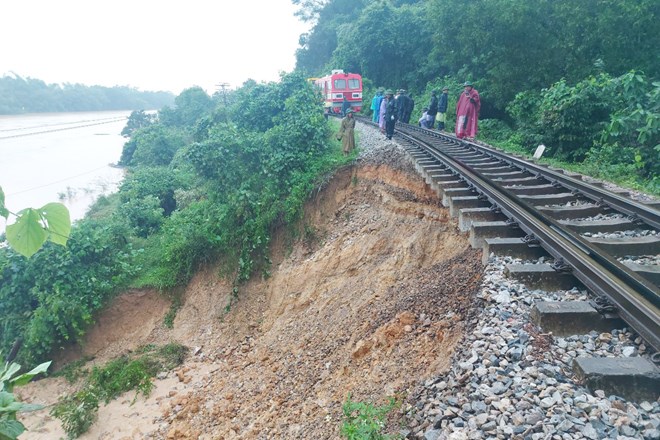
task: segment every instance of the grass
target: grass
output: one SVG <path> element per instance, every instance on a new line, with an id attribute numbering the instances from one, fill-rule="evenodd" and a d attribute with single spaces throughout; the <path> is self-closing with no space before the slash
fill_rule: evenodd
<path id="1" fill-rule="evenodd" d="M 93 358 L 87 356 L 75 361 L 70 363 L 65 366 L 53 374 L 54 377 L 64 377 L 68 382 L 72 384 L 78 381 L 81 377 L 85 377 L 89 374 L 89 370 L 83 367 Z"/>
<path id="2" fill-rule="evenodd" d="M 490 145 L 501 149 L 508 153 L 518 154 L 522 156 L 526 159 L 540 164 L 544 164 L 610 182 L 625 188 L 636 190 L 655 196 L 660 196 L 660 183 L 652 180 L 640 181 L 636 174 L 631 168 L 632 164 L 628 166 L 621 164 L 598 165 L 585 162 L 580 163 L 568 162 L 553 158 L 547 157 L 542 157 L 537 160 L 532 159 L 533 152 L 513 141 L 489 138 L 487 132 L 478 139 Z"/>
<path id="3" fill-rule="evenodd" d="M 353 401 L 350 394 L 342 407 L 343 415 L 343 423 L 340 431 L 343 437 L 349 440 L 389 440 L 401 437 L 385 434 L 384 432 L 386 424 L 386 420 L 389 413 L 401 405 L 394 397 L 389 398 L 388 403 L 381 406 L 377 406 L 369 402 L 359 402 Z"/>
<path id="4" fill-rule="evenodd" d="M 133 403 L 140 394 L 148 396 L 154 386 L 152 380 L 159 372 L 173 369 L 182 364 L 189 350 L 185 346 L 173 343 L 159 347 L 152 345 L 143 346 L 130 356 L 123 356 L 109 362 L 102 367 L 93 367 L 91 371 L 81 369 L 83 364 L 73 363 L 69 370 L 65 369 L 60 370 L 81 372 L 77 377 L 86 376 L 84 385 L 79 391 L 60 400 L 52 409 L 51 414 L 62 421 L 62 425 L 69 439 L 74 439 L 86 432 L 96 419 L 100 401 L 107 403 L 126 392 L 136 390 Z"/>

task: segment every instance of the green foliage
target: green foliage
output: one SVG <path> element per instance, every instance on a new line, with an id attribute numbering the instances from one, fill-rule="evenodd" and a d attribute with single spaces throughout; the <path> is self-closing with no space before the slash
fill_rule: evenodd
<path id="1" fill-rule="evenodd" d="M 5 196 L 4 192 L 0 186 L 0 216 L 4 217 L 6 220 L 10 213 L 5 206 Z"/>
<path id="2" fill-rule="evenodd" d="M 173 296 L 170 308 L 166 314 L 163 320 L 163 324 L 164 324 L 166 328 L 172 329 L 174 325 L 174 319 L 176 318 L 176 314 L 181 307 L 181 295 L 173 295 Z"/>
<path id="3" fill-rule="evenodd" d="M 660 82 L 656 81 L 652 82 L 641 73 L 633 71 L 612 80 L 613 86 L 620 101 L 618 106 L 610 115 L 609 123 L 603 132 L 600 141 L 603 149 L 634 149 L 633 161 L 620 156 L 611 156 L 611 164 L 634 164 L 638 174 L 651 179 L 660 179 Z M 598 154 L 594 151 L 592 155 Z"/>
<path id="4" fill-rule="evenodd" d="M 32 363 L 42 360 L 49 355 L 52 349 L 78 340 L 93 321 L 94 312 L 100 309 L 115 292 L 125 286 L 137 269 L 131 265 L 134 253 L 124 237 L 126 230 L 120 226 L 86 219 L 72 229 L 71 236 L 66 248 L 47 243 L 42 250 L 27 260 L 11 249 L 0 249 L 0 343 L 3 350 L 8 350 L 16 340 L 23 340 L 23 346 L 18 356 Z"/>
<path id="5" fill-rule="evenodd" d="M 391 411 L 400 405 L 394 398 L 390 398 L 388 404 L 381 406 L 376 406 L 372 403 L 356 402 L 351 399 L 350 393 L 342 407 L 344 419 L 341 429 L 342 436 L 349 440 L 384 440 L 397 438 L 393 436 L 384 434 L 385 424 L 387 416 Z"/>
<path id="6" fill-rule="evenodd" d="M 339 34 L 342 28 L 355 21 L 359 14 L 369 2 L 364 0 L 338 0 L 326 2 L 320 2 L 305 0 L 294 0 L 294 4 L 299 4 L 301 8 L 298 13 L 299 16 L 315 23 L 310 33 L 300 35 L 300 48 L 296 51 L 297 69 L 314 74 L 327 73 L 326 65 L 332 64 L 330 60 L 341 38 Z"/>
<path id="7" fill-rule="evenodd" d="M 571 87 L 563 80 L 538 94 L 528 92 L 519 94 L 508 108 L 518 130 L 517 139 L 528 151 L 532 151 L 538 144 L 543 143 L 549 147 L 548 156 L 570 162 L 583 162 L 586 172 L 597 177 L 621 179 L 628 184 L 656 179 L 660 172 L 660 83 L 652 82 L 639 72 L 629 72 L 621 76 L 613 78 L 605 73 L 585 79 Z M 483 132 L 492 139 L 492 133 Z"/>
<path id="8" fill-rule="evenodd" d="M 160 369 L 160 365 L 152 359 L 147 357 L 142 357 L 138 359 L 132 360 L 127 357 L 122 357 L 108 363 L 102 368 L 94 367 L 91 372 L 89 378 L 90 383 L 95 387 L 99 387 L 100 391 L 100 397 L 107 403 L 115 398 L 124 392 L 131 390 L 136 390 L 136 397 L 140 394 L 147 396 L 153 388 L 153 384 L 151 378 L 157 374 Z"/>
<path id="9" fill-rule="evenodd" d="M 21 422 L 17 420 L 16 415 L 19 412 L 35 411 L 43 408 L 43 405 L 26 404 L 16 401 L 15 397 L 12 392 L 14 387 L 25 385 L 37 375 L 45 373 L 52 362 L 49 361 L 39 365 L 29 372 L 14 376 L 22 369 L 19 364 L 7 362 L 0 370 L 0 440 L 14 440 L 25 431 L 25 427 Z"/>
<path id="10" fill-rule="evenodd" d="M 175 108 L 166 107 L 161 110 L 159 117 L 160 121 L 164 126 L 171 127 L 193 127 L 198 120 L 208 115 L 214 109 L 215 105 L 214 101 L 206 93 L 201 87 L 192 87 L 185 90 L 175 98 Z"/>
<path id="11" fill-rule="evenodd" d="M 430 41 L 434 26 L 423 2 L 410 5 L 402 5 L 396 6 L 389 2 L 364 2 L 369 4 L 360 13 L 358 19 L 351 19 L 339 26 L 337 48 L 333 51 L 330 66 L 340 66 L 347 71 L 360 72 L 378 84 L 391 84 L 394 88 L 418 86 L 419 68 L 428 55 L 428 45 L 422 43 Z M 409 34 L 414 29 L 414 38 Z"/>
<path id="12" fill-rule="evenodd" d="M 96 420 L 99 404 L 98 390 L 91 387 L 80 390 L 72 395 L 68 395 L 51 410 L 51 415 L 61 420 L 63 429 L 67 435 L 67 439 L 74 439 L 86 432 Z"/>
<path id="13" fill-rule="evenodd" d="M 232 113 L 232 125 L 221 121 L 216 125 L 206 127 L 207 137 L 186 147 L 181 154 L 181 162 L 190 164 L 200 179 L 206 194 L 206 199 L 191 203 L 185 210 L 175 211 L 163 226 L 159 235 L 160 245 L 152 250 L 159 255 L 148 274 L 141 278 L 141 282 L 165 289 L 186 283 L 199 266 L 222 255 L 226 273 L 234 273 L 238 283 L 246 280 L 255 269 L 267 267 L 266 255 L 272 228 L 283 220 L 290 221 L 296 218 L 318 175 L 339 164 L 336 158 L 329 162 L 327 158 L 331 156 L 326 143 L 330 131 L 322 113 L 322 107 L 313 90 L 301 75 L 285 75 L 279 83 L 255 85 L 250 84 L 235 93 L 235 109 Z"/>
<path id="14" fill-rule="evenodd" d="M 185 136 L 178 130 L 174 128 L 169 128 L 161 124 L 154 124 L 133 132 L 130 140 L 125 144 L 120 161 L 120 165 L 143 166 L 164 166 L 169 165 L 177 151 L 185 145 Z"/>
<path id="15" fill-rule="evenodd" d="M 49 203 L 38 209 L 28 208 L 15 214 L 16 219 L 15 223 L 7 225 L 5 236 L 8 243 L 17 252 L 29 258 L 35 253 L 48 241 L 65 246 L 69 236 L 71 225 L 68 209 L 60 203 Z M 11 213 L 5 206 L 5 194 L 0 186 L 0 216 L 7 219 Z"/>
<path id="16" fill-rule="evenodd" d="M 323 2 L 295 0 L 300 6 L 299 15 L 313 23 L 310 32 L 301 36 L 300 47 L 296 53 L 297 69 L 313 75 L 325 74 L 333 67 L 363 74 L 377 84 L 389 84 L 396 89 L 423 90 L 428 82 L 446 75 L 479 81 L 478 89 L 482 97 L 482 117 L 503 117 L 506 106 L 520 91 L 545 89 L 563 78 L 573 84 L 594 72 L 593 67 L 597 59 L 613 75 L 618 76 L 634 68 L 644 72 L 651 78 L 658 78 L 660 67 L 656 53 L 660 43 L 660 34 L 655 30 L 659 7 L 656 0 L 582 0 L 534 0 L 526 1 L 496 0 L 434 0 L 362 1 L 340 0 Z"/>
<path id="17" fill-rule="evenodd" d="M 139 129 L 144 128 L 156 122 L 156 115 L 151 113 L 147 113 L 143 110 L 137 110 L 132 112 L 131 113 L 125 126 L 122 130 L 121 134 L 122 136 L 130 138 L 135 131 Z"/>
<path id="18" fill-rule="evenodd" d="M 149 285 L 163 290 L 182 285 L 189 281 L 195 271 L 200 265 L 214 260 L 218 255 L 219 244 L 222 239 L 222 231 L 219 225 L 223 222 L 223 207 L 212 203 L 208 200 L 193 203 L 186 210 L 174 212 L 170 219 L 164 225 L 160 234 L 153 238 L 158 241 L 155 245 L 147 249 L 144 256 L 148 270 L 141 278 L 140 285 Z"/>
<path id="19" fill-rule="evenodd" d="M 69 383 L 73 384 L 79 379 L 88 375 L 89 370 L 84 367 L 89 361 L 94 358 L 86 356 L 80 359 L 69 363 L 51 375 L 54 377 L 64 377 Z"/>
<path id="20" fill-rule="evenodd" d="M 182 364 L 187 354 L 188 349 L 180 344 L 168 344 L 158 348 L 150 345 L 139 351 L 139 356 L 132 357 L 124 356 L 109 362 L 102 367 L 94 367 L 87 378 L 84 386 L 80 391 L 61 400 L 51 411 L 51 415 L 61 420 L 64 429 L 69 439 L 73 439 L 86 432 L 96 419 L 98 408 L 101 401 L 107 403 L 116 398 L 124 392 L 135 390 L 134 402 L 140 393 L 147 397 L 153 388 L 152 378 L 161 371 L 170 370 Z"/>

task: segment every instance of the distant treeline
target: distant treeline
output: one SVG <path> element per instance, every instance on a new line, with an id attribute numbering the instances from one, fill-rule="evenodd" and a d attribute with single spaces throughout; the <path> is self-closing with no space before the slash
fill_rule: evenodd
<path id="1" fill-rule="evenodd" d="M 0 78 L 0 114 L 20 114 L 25 113 L 124 110 L 158 109 L 174 104 L 174 95 L 169 92 L 143 92 L 136 89 L 124 86 L 107 87 L 97 86 L 87 86 L 80 84 L 47 84 L 42 80 L 17 76 L 5 76 Z"/>

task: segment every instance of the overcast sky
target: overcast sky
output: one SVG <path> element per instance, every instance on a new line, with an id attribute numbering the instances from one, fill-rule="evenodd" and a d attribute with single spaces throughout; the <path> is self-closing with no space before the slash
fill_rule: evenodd
<path id="1" fill-rule="evenodd" d="M 166 90 L 178 94 L 184 89 L 196 85 L 203 87 L 208 93 L 213 93 L 218 83 L 229 83 L 233 89 L 251 77 L 259 82 L 278 80 L 280 71 L 291 72 L 295 66 L 295 56 L 299 35 L 309 27 L 293 16 L 295 8 L 289 0 L 128 0 L 101 1 L 85 0 L 5 0 L 0 8 L 0 76 L 12 72 L 24 77 L 40 79 L 48 83 L 77 83 L 106 86 L 128 86 L 151 91 Z"/>

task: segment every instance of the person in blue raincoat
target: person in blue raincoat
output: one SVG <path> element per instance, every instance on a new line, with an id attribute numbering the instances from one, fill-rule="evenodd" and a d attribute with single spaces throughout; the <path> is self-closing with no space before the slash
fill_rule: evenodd
<path id="1" fill-rule="evenodd" d="M 372 121 L 376 123 L 379 123 L 380 106 L 383 99 L 383 89 L 379 88 L 376 93 L 376 94 L 372 100 L 371 105 L 371 109 L 373 113 L 372 117 Z"/>

